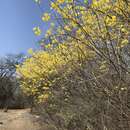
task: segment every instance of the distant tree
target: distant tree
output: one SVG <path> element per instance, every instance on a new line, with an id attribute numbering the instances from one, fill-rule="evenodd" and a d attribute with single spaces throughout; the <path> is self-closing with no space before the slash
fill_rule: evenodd
<path id="1" fill-rule="evenodd" d="M 0 59 L 0 105 L 1 103 L 0 107 L 6 108 L 5 109 L 5 111 L 7 111 L 9 104 L 11 101 L 12 100 L 14 99 L 14 94 L 18 89 L 18 80 L 16 78 L 17 74 L 16 76 L 16 66 L 22 62 L 23 58 L 23 54 L 14 55 L 10 54 L 11 55 L 8 55 Z"/>

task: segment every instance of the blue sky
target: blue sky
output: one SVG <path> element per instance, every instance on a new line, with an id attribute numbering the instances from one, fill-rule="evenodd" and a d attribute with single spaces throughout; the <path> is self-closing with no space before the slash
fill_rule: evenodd
<path id="1" fill-rule="evenodd" d="M 42 24 L 43 30 L 46 30 L 47 26 L 44 24 L 42 22 L 40 18 L 41 13 L 38 7 L 33 1 L 34 0 L 1 0 L 0 3 L 0 56 L 1 56 L 12 53 L 18 54 L 17 53 L 25 52 L 30 48 L 36 48 L 38 47 L 37 43 L 36 43 L 38 39 L 35 37 L 32 31 L 33 27 Z M 42 0 L 45 2 L 41 5 L 43 5 L 43 11 L 48 10 L 48 0 Z"/>

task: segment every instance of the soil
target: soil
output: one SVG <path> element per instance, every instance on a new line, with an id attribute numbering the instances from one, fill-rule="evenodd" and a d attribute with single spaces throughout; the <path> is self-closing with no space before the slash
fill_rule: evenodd
<path id="1" fill-rule="evenodd" d="M 38 120 L 39 116 L 34 115 L 30 114 L 30 110 L 28 109 L 18 109 L 16 110 L 10 110 L 7 112 L 2 112 L 4 111 L 0 110 L 0 130 L 48 130 L 45 128 L 41 128 L 38 122 Z"/>

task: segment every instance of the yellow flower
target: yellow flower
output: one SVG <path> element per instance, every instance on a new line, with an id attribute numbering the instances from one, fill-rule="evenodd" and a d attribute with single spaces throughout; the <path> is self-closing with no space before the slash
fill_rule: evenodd
<path id="1" fill-rule="evenodd" d="M 82 33 L 81 29 L 79 29 L 76 31 L 77 35 L 80 35 Z"/>
<path id="2" fill-rule="evenodd" d="M 112 26 L 116 24 L 116 20 L 117 20 L 116 16 L 108 17 L 108 15 L 106 19 L 106 23 L 108 26 Z"/>
<path id="3" fill-rule="evenodd" d="M 56 39 L 52 39 L 52 43 L 54 44 L 58 42 L 58 40 Z"/>
<path id="4" fill-rule="evenodd" d="M 50 29 L 49 28 L 46 32 L 46 33 L 48 36 L 52 34 L 52 30 Z"/>
<path id="5" fill-rule="evenodd" d="M 45 94 L 43 94 L 38 97 L 39 103 L 44 102 L 49 98 L 49 94 L 47 93 Z"/>
<path id="6" fill-rule="evenodd" d="M 122 40 L 122 41 L 120 45 L 121 48 L 127 45 L 129 41 L 126 39 Z"/>
<path id="7" fill-rule="evenodd" d="M 42 21 L 44 21 L 45 22 L 50 20 L 50 14 L 46 13 L 44 13 L 42 17 Z"/>
<path id="8" fill-rule="evenodd" d="M 28 53 L 32 55 L 33 53 L 33 49 L 31 47 L 28 51 Z"/>
<path id="9" fill-rule="evenodd" d="M 116 22 L 116 16 L 112 16 L 112 21 L 115 22 Z"/>
<path id="10" fill-rule="evenodd" d="M 65 0 L 57 0 L 57 3 L 61 4 L 65 2 Z"/>
<path id="11" fill-rule="evenodd" d="M 58 8 L 58 7 L 57 3 L 51 2 L 51 8 L 55 10 L 59 9 Z"/>
<path id="12" fill-rule="evenodd" d="M 44 47 L 48 49 L 51 48 L 51 44 L 48 44 Z"/>
<path id="13" fill-rule="evenodd" d="M 64 25 L 64 29 L 67 31 L 71 31 L 70 27 L 66 25 L 65 27 Z"/>
<path id="14" fill-rule="evenodd" d="M 72 3 L 74 1 L 72 0 L 66 0 L 67 3 Z"/>
<path id="15" fill-rule="evenodd" d="M 41 35 L 41 29 L 38 27 L 34 27 L 33 30 L 34 34 L 37 36 Z"/>

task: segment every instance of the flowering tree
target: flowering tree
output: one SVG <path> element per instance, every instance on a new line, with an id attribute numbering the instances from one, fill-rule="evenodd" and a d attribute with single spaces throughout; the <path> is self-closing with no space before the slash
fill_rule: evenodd
<path id="1" fill-rule="evenodd" d="M 35 52 L 29 50 L 31 57 L 26 60 L 17 70 L 22 78 L 21 83 L 23 87 L 23 91 L 27 94 L 33 96 L 35 103 L 39 104 L 39 109 L 44 113 L 45 121 L 52 125 L 58 129 L 79 130 L 101 130 L 108 129 L 121 130 L 130 128 L 129 119 L 129 89 L 129 79 L 130 75 L 129 64 L 130 57 L 129 52 L 129 43 L 130 39 L 129 35 L 130 13 L 130 2 L 127 0 L 93 0 L 92 2 L 84 0 L 53 0 L 55 1 L 50 1 L 51 11 L 43 13 L 42 18 L 43 22 L 50 22 L 50 27 L 40 42 L 43 50 Z M 42 31 L 39 26 L 32 29 L 37 36 L 41 36 Z M 38 0 L 35 1 L 41 9 L 42 1 Z"/>

